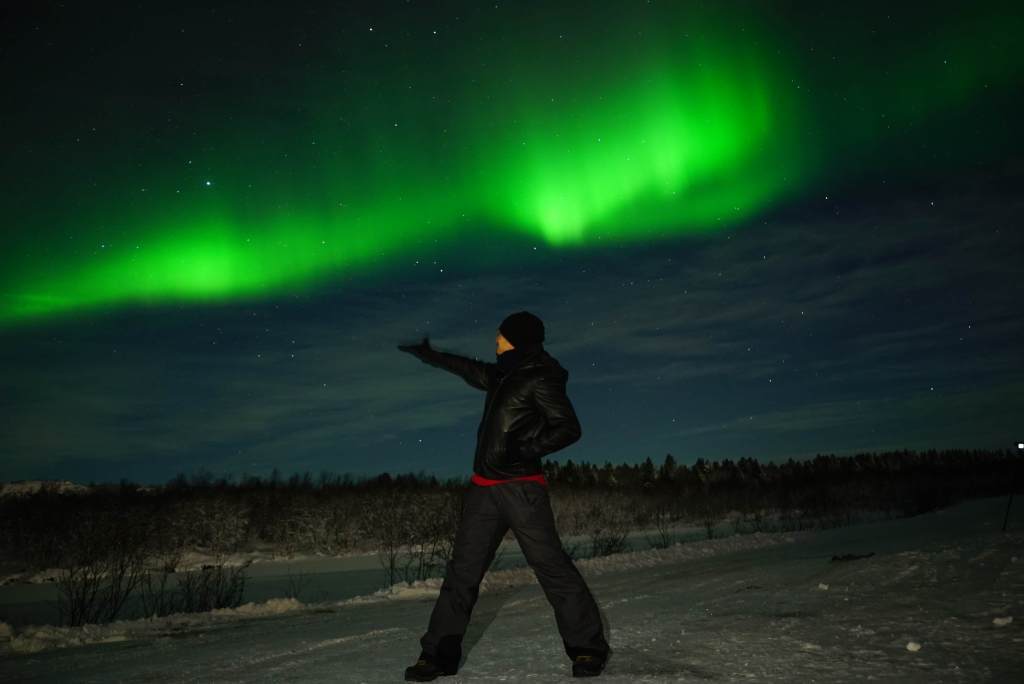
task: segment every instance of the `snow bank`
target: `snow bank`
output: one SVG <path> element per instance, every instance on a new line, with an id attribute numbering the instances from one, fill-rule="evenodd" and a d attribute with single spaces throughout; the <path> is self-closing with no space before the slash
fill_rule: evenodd
<path id="1" fill-rule="evenodd" d="M 198 570 L 207 565 L 222 564 L 228 567 L 237 567 L 246 563 L 259 564 L 272 564 L 286 560 L 295 563 L 306 561 L 317 561 L 354 558 L 375 557 L 375 552 L 360 550 L 328 555 L 313 553 L 286 553 L 273 549 L 261 549 L 221 554 L 192 549 L 183 552 L 181 561 L 176 568 L 177 573 Z M 53 567 L 35 571 L 4 571 L 0 568 L 0 586 L 11 584 L 44 584 L 57 582 L 63 568 Z"/>
<path id="2" fill-rule="evenodd" d="M 5 483 L 0 483 L 0 498 L 7 497 L 17 497 L 33 495 L 41 491 L 45 491 L 59 494 L 72 493 L 81 493 L 90 491 L 91 487 L 66 480 L 25 480 Z"/>
<path id="3" fill-rule="evenodd" d="M 27 626 L 18 635 L 10 636 L 11 628 L 4 623 L 0 623 L 0 649 L 21 653 L 31 653 L 46 649 L 165 636 L 225 621 L 269 616 L 303 610 L 308 606 L 293 598 L 275 598 L 262 603 L 248 603 L 235 608 L 216 609 L 201 613 L 178 613 L 165 616 L 145 619 L 116 621 L 99 625 L 84 625 L 79 627 Z M 2 643 L 5 626 L 9 635 L 7 644 Z"/>

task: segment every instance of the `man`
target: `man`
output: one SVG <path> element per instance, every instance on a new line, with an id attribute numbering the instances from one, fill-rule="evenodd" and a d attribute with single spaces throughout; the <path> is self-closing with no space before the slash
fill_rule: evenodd
<path id="1" fill-rule="evenodd" d="M 420 640 L 422 650 L 418 662 L 405 670 L 406 681 L 428 681 L 457 672 L 462 656 L 461 643 L 478 596 L 480 584 L 507 530 L 511 527 L 553 610 L 565 650 L 573 664 L 573 676 L 596 676 L 602 672 L 609 650 L 597 605 L 578 569 L 564 550 L 555 523 L 540 459 L 579 440 L 582 428 L 565 391 L 568 373 L 543 347 L 544 324 L 537 316 L 523 310 L 506 317 L 496 335 L 497 363 L 488 363 L 431 348 L 427 336 L 417 345 L 401 345 L 397 348 L 417 356 L 420 360 L 458 375 L 469 385 L 486 393 L 482 419 L 479 426 L 470 488 L 464 495 L 463 515 L 441 590 L 430 617 L 428 630 Z"/>

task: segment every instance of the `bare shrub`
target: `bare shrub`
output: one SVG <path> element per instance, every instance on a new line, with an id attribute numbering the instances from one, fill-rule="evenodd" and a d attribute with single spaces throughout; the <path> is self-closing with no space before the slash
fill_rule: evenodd
<path id="1" fill-rule="evenodd" d="M 358 537 L 358 528 L 355 502 L 352 497 L 302 491 L 292 493 L 290 498 L 278 503 L 273 518 L 268 520 L 261 519 L 261 525 L 267 540 L 280 544 L 289 556 L 302 552 L 311 552 L 328 555 L 335 555 L 353 546 Z"/>
<path id="2" fill-rule="evenodd" d="M 400 571 L 401 578 L 407 582 L 422 580 L 435 575 L 446 565 L 454 550 L 455 541 L 463 510 L 463 491 L 455 490 L 422 495 L 411 502 L 408 525 L 410 537 L 408 546 L 404 547 Z"/>
<path id="3" fill-rule="evenodd" d="M 328 522 L 320 508 L 306 497 L 302 496 L 306 500 L 295 501 L 281 511 L 281 528 L 283 532 L 282 542 L 286 553 L 289 557 L 306 550 L 323 550 L 328 544 L 326 543 L 329 535 Z"/>
<path id="4" fill-rule="evenodd" d="M 250 519 L 250 506 L 241 500 L 237 500 L 222 491 L 212 490 L 173 502 L 168 520 L 172 526 L 166 532 L 189 548 L 203 549 L 215 553 L 227 553 L 241 548 L 248 538 Z"/>
<path id="5" fill-rule="evenodd" d="M 140 601 L 144 616 L 149 617 L 157 617 L 172 614 L 180 611 L 174 590 L 169 585 L 169 581 L 172 574 L 165 569 L 155 571 L 144 574 L 143 578 L 140 584 Z"/>
<path id="6" fill-rule="evenodd" d="M 629 512 L 620 504 L 624 503 L 618 498 L 601 497 L 601 499 L 593 499 L 588 506 L 587 515 L 586 531 L 590 541 L 592 557 L 603 556 L 621 552 L 625 549 L 627 536 L 632 526 Z"/>
<path id="7" fill-rule="evenodd" d="M 319 546 L 323 552 L 332 555 L 354 547 L 358 538 L 358 517 L 355 513 L 355 507 L 351 496 L 333 496 L 323 504 L 323 516 L 326 522 L 324 537 Z"/>
<path id="8" fill-rule="evenodd" d="M 801 529 L 801 522 L 802 518 L 800 510 L 787 507 L 782 509 L 779 514 L 778 521 L 778 531 L 783 531 L 787 532 Z"/>
<path id="9" fill-rule="evenodd" d="M 582 550 L 582 543 L 578 541 L 569 541 L 568 537 L 578 537 L 586 534 L 587 503 L 582 494 L 571 488 L 553 489 L 551 493 L 551 503 L 556 524 L 562 543 L 563 549 L 572 560 L 578 560 Z"/>
<path id="10" fill-rule="evenodd" d="M 656 533 L 653 537 L 649 535 L 645 538 L 651 548 L 658 548 L 662 549 L 667 548 L 675 542 L 671 530 L 671 524 L 672 520 L 671 511 L 668 505 L 663 503 L 654 506 L 648 512 L 648 520 L 654 524 Z"/>
<path id="11" fill-rule="evenodd" d="M 766 518 L 767 510 L 759 508 L 745 513 L 742 520 L 742 525 L 745 525 L 749 531 L 756 532 L 763 532 L 766 528 Z"/>
<path id="12" fill-rule="evenodd" d="M 246 570 L 252 562 L 251 558 L 237 566 L 228 566 L 224 562 L 203 565 L 200 569 L 177 574 L 178 588 L 181 612 L 203 612 L 215 609 L 236 607 L 241 604 L 247 579 Z"/>
<path id="13" fill-rule="evenodd" d="M 709 491 L 705 491 L 696 499 L 696 517 L 704 527 L 707 539 L 713 539 L 716 535 L 715 525 L 727 519 L 728 502 L 722 498 Z"/>
<path id="14" fill-rule="evenodd" d="M 411 543 L 413 538 L 409 523 L 411 505 L 407 493 L 390 490 L 384 490 L 371 500 L 361 520 L 362 533 L 365 538 L 374 540 L 377 548 L 377 556 L 385 575 L 385 586 L 390 586 L 396 583 L 400 574 L 400 556 L 402 547 Z"/>
<path id="15" fill-rule="evenodd" d="M 237 550 L 243 546 L 248 537 L 249 515 L 249 508 L 244 501 L 237 500 L 219 492 L 210 497 L 199 506 L 199 514 L 205 518 L 206 544 L 214 553 L 227 553 Z"/>
<path id="16" fill-rule="evenodd" d="M 438 507 L 435 499 L 429 493 L 411 497 L 406 515 L 407 544 L 401 548 L 398 575 L 401 580 L 408 582 L 424 579 L 437 570 L 436 549 L 440 536 L 435 518 Z"/>
<path id="17" fill-rule="evenodd" d="M 68 531 L 68 538 L 62 554 L 60 571 L 57 581 L 58 594 L 57 605 L 61 622 L 74 626 L 109 622 L 117 616 L 128 597 L 144 577 L 147 549 L 144 527 L 129 516 L 110 512 L 98 512 L 78 519 Z"/>
<path id="18" fill-rule="evenodd" d="M 144 616 L 157 617 L 182 611 L 177 592 L 170 585 L 171 578 L 175 573 L 183 558 L 183 549 L 179 547 L 155 548 L 148 559 L 146 571 L 142 577 L 139 588 L 139 598 Z"/>
<path id="19" fill-rule="evenodd" d="M 442 491 L 436 514 L 436 539 L 435 554 L 439 562 L 446 563 L 453 555 L 457 533 L 464 514 L 464 491 L 459 489 L 450 489 Z"/>

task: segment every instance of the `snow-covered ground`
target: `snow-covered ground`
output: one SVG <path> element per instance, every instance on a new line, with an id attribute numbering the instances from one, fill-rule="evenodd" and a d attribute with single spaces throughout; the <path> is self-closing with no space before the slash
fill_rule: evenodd
<path id="1" fill-rule="evenodd" d="M 814 532 L 745 535 L 577 561 L 600 605 L 613 652 L 603 678 L 616 682 L 734 681 L 777 682 L 1017 682 L 1024 671 L 1024 503 L 1019 500 L 1007 533 L 1000 532 L 1006 498 L 974 500 L 921 516 Z M 319 682 L 401 682 L 403 669 L 414 661 L 441 580 L 343 600 L 308 604 L 279 599 L 210 614 L 174 616 L 77 629 L 51 628 L 0 629 L 2 681 Z M 552 612 L 529 568 L 492 570 L 486 577 L 464 645 L 465 659 L 459 674 L 438 682 L 559 681 L 571 676 Z M 832 556 L 872 554 L 869 558 L 832 562 Z"/>
<path id="2" fill-rule="evenodd" d="M 0 483 L 0 498 L 7 497 L 16 497 L 32 495 L 44 490 L 59 494 L 88 492 L 91 488 L 88 486 L 65 480 L 23 480 L 4 483 Z"/>

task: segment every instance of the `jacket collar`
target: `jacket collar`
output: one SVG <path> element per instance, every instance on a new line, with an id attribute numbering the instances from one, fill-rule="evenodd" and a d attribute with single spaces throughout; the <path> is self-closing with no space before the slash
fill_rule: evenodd
<path id="1" fill-rule="evenodd" d="M 533 365 L 540 362 L 545 351 L 541 343 L 530 345 L 522 345 L 509 350 L 497 356 L 497 366 L 506 374 L 510 373 L 517 368 L 529 365 Z"/>

